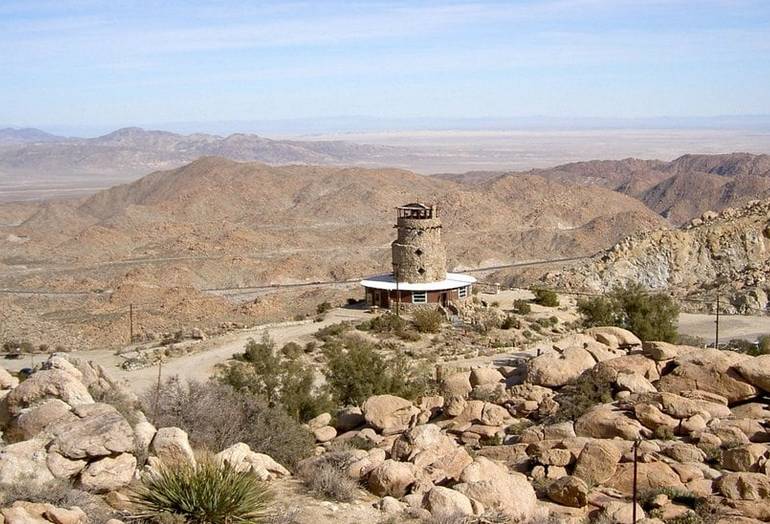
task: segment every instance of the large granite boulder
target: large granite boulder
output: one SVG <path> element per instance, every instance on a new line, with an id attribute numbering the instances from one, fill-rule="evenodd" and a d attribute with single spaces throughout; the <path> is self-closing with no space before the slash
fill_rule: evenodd
<path id="1" fill-rule="evenodd" d="M 414 406 L 410 401 L 393 395 L 378 395 L 369 398 L 362 404 L 362 409 L 366 422 L 385 435 L 390 435 L 403 432 L 408 428 L 413 419 L 415 420 L 419 413 L 419 409 Z"/>
<path id="2" fill-rule="evenodd" d="M 98 403 L 81 405 L 74 408 L 72 413 L 79 418 L 55 427 L 56 436 L 51 449 L 70 459 L 81 459 L 102 457 L 122 453 L 130 453 L 135 450 L 134 431 L 124 417 L 113 407 L 107 404 Z"/>
<path id="3" fill-rule="evenodd" d="M 26 408 L 32 407 L 51 399 L 59 399 L 73 407 L 94 402 L 87 388 L 73 375 L 60 369 L 50 369 L 35 373 L 10 392 L 5 400 L 10 415 L 17 416 Z"/>

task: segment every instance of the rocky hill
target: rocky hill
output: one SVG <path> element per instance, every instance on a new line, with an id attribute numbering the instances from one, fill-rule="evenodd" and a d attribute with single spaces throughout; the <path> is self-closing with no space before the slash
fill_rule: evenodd
<path id="1" fill-rule="evenodd" d="M 654 160 L 627 159 L 615 161 L 594 161 L 571 163 L 547 169 L 538 169 L 519 174 L 533 175 L 558 182 L 583 186 L 607 188 L 636 198 L 675 225 L 683 224 L 707 211 L 742 205 L 750 200 L 770 194 L 770 155 L 754 155 L 746 153 L 734 153 L 718 155 L 685 155 L 669 162 Z M 482 184 L 500 176 L 501 172 L 471 172 L 462 174 L 436 175 L 442 178 L 470 185 Z"/>
<path id="2" fill-rule="evenodd" d="M 631 281 L 639 282 L 652 289 L 668 289 L 679 295 L 710 296 L 712 301 L 717 289 L 729 300 L 733 310 L 746 313 L 767 310 L 770 287 L 767 277 L 770 267 L 770 200 L 752 201 L 742 208 L 727 208 L 718 213 L 708 212 L 678 229 L 649 231 L 630 236 L 584 265 L 557 275 L 549 275 L 548 280 L 556 286 L 572 289 L 605 291 L 616 285 Z"/>
<path id="3" fill-rule="evenodd" d="M 467 186 L 402 170 L 297 166 L 279 167 L 207 157 L 178 169 L 151 174 L 135 182 L 105 190 L 83 200 L 49 202 L 33 205 L 26 216 L 20 216 L 19 206 L 0 206 L 0 217 L 7 216 L 12 225 L 0 226 L 0 263 L 9 266 L 0 273 L 0 287 L 78 291 L 93 289 L 135 291 L 111 295 L 116 307 L 127 307 L 133 293 L 162 301 L 171 287 L 179 288 L 190 303 L 211 306 L 210 300 L 194 300 L 190 294 L 199 289 L 349 279 L 389 269 L 394 206 L 409 201 L 426 201 L 439 205 L 452 267 L 478 267 L 516 261 L 592 254 L 634 232 L 666 226 L 664 221 L 637 200 L 602 188 L 579 187 L 531 176 L 505 175 L 480 186 Z M 90 322 L 95 336 L 108 336 L 110 331 L 92 326 L 107 319 L 102 308 L 86 307 L 100 314 Z M 29 303 L 9 311 L 49 312 L 50 304 L 33 307 Z M 228 319 L 213 315 L 205 320 L 215 325 Z M 179 312 L 180 319 L 205 315 Z M 86 330 L 76 322 L 67 329 Z M 227 317 L 227 308 L 214 307 Z"/>

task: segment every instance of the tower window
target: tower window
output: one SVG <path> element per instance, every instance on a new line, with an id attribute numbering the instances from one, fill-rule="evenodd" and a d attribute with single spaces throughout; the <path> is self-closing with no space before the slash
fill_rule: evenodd
<path id="1" fill-rule="evenodd" d="M 422 275 L 427 271 L 423 268 L 421 266 L 418 270 L 418 272 L 421 276 Z"/>
<path id="2" fill-rule="evenodd" d="M 418 248 L 415 252 L 415 253 L 417 256 L 421 256 L 423 253 L 423 251 L 422 250 Z"/>

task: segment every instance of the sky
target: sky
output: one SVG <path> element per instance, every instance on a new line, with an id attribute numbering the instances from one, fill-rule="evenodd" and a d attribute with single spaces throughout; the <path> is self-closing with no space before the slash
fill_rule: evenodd
<path id="1" fill-rule="evenodd" d="M 628 0 L 424 1 L 295 1 L 1 0 L 0 5 L 0 124 L 23 126 L 101 126 L 146 125 L 151 123 L 310 119 L 357 115 L 379 118 L 491 118 L 523 116 L 627 118 L 770 114 L 770 0 Z"/>

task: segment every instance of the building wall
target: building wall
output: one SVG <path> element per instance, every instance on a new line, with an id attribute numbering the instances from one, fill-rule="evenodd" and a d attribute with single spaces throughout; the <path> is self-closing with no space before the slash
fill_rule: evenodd
<path id="1" fill-rule="evenodd" d="M 438 218 L 424 219 L 398 218 L 396 226 L 398 231 L 397 239 L 392 243 L 392 260 L 396 277 L 400 282 L 423 283 L 440 281 L 446 279 L 446 249 L 441 240 L 441 223 Z"/>
<path id="2" fill-rule="evenodd" d="M 469 299 L 472 295 L 471 291 L 471 287 L 469 284 L 466 297 L 460 298 L 459 293 L 459 289 L 453 289 L 442 291 L 432 291 L 426 292 L 427 303 L 413 303 L 412 291 L 407 291 L 399 290 L 399 294 L 394 290 L 379 290 L 371 288 L 365 288 L 366 301 L 369 305 L 393 309 L 399 301 L 400 294 L 400 306 L 404 307 L 408 307 L 424 305 L 434 305 L 442 303 L 442 295 L 446 295 L 446 302 L 456 302 Z"/>

